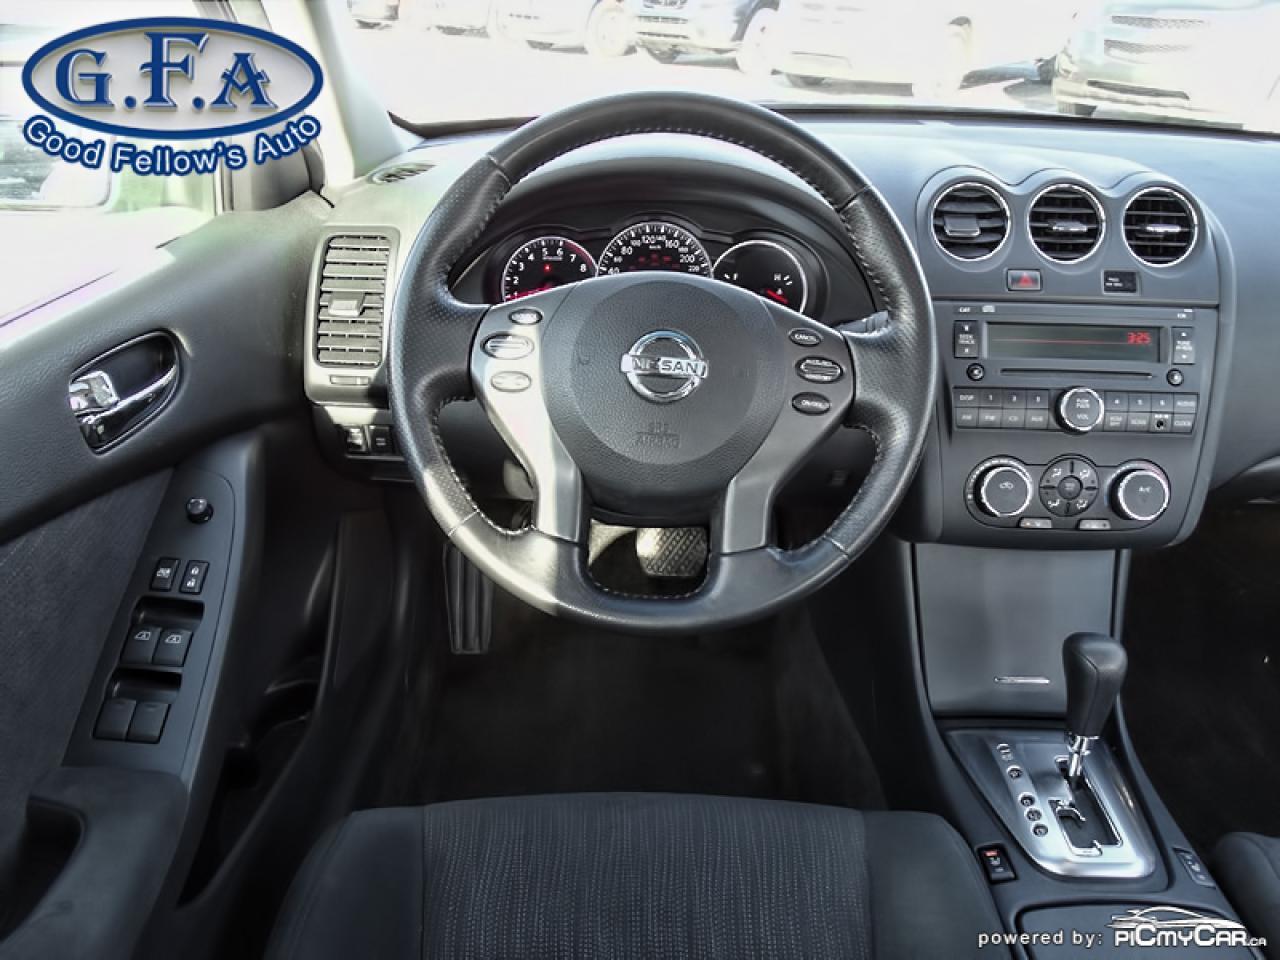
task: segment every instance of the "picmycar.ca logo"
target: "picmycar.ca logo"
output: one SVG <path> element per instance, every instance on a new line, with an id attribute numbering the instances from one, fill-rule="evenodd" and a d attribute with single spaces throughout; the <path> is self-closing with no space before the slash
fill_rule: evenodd
<path id="1" fill-rule="evenodd" d="M 142 175 L 182 175 L 214 172 L 221 163 L 232 170 L 295 153 L 320 134 L 320 121 L 302 112 L 319 96 L 324 74 L 314 57 L 292 41 L 261 29 L 218 20 L 166 16 L 110 22 L 66 34 L 40 47 L 23 67 L 23 87 L 34 102 L 56 118 L 112 138 L 84 139 L 61 131 L 49 116 L 36 113 L 23 126 L 25 140 L 49 155 L 96 170 L 106 162 L 114 172 L 129 168 Z M 213 140 L 212 146 L 181 150 L 167 144 L 145 146 L 115 137 L 172 141 Z M 251 148 L 220 139 L 258 131 Z"/>

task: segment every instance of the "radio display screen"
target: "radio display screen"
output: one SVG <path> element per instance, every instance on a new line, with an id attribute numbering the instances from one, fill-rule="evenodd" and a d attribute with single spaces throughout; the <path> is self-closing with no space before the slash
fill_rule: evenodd
<path id="1" fill-rule="evenodd" d="M 987 322 L 987 354 L 993 358 L 1036 358 L 1090 361 L 1125 361 L 1147 363 L 1159 363 L 1159 329 L 1145 327 L 1003 322 Z"/>

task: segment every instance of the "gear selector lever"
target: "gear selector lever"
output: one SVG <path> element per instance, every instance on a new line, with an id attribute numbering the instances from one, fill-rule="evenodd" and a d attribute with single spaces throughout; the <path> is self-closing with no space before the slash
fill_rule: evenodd
<path id="1" fill-rule="evenodd" d="M 1066 729 L 1070 751 L 1068 759 L 1067 779 L 1074 786 L 1078 785 L 1082 776 L 1084 759 L 1101 733 L 1118 697 L 1127 669 L 1127 656 L 1122 645 L 1112 637 L 1093 633 L 1077 633 L 1068 637 L 1063 646 L 1063 658 L 1067 697 Z"/>

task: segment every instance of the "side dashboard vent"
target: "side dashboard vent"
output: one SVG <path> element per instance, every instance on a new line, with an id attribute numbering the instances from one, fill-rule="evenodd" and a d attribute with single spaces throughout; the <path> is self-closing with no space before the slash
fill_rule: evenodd
<path id="1" fill-rule="evenodd" d="M 1170 188 L 1154 187 L 1141 191 L 1131 199 L 1125 209 L 1123 231 L 1126 244 L 1136 258 L 1153 267 L 1166 267 L 1179 263 L 1191 254 L 1197 240 L 1199 226 L 1195 211 L 1188 199 Z"/>
<path id="2" fill-rule="evenodd" d="M 1056 184 L 1041 191 L 1031 203 L 1028 214 L 1028 228 L 1031 241 L 1042 254 L 1058 263 L 1074 263 L 1089 257 L 1100 246 L 1105 230 L 1105 214 L 1099 201 L 1089 190 L 1072 184 Z"/>
<path id="3" fill-rule="evenodd" d="M 387 280 L 391 248 L 389 237 L 377 235 L 339 235 L 328 238 L 322 263 L 317 310 L 316 360 L 323 366 L 377 367 L 382 360 Z"/>
<path id="4" fill-rule="evenodd" d="M 951 256 L 964 261 L 976 261 L 985 259 L 996 253 L 1008 239 L 1010 215 L 1005 201 L 993 188 L 981 183 L 967 182 L 948 187 L 934 202 L 931 217 L 934 236 L 939 246 Z"/>
<path id="5" fill-rule="evenodd" d="M 429 171 L 434 168 L 432 164 L 421 162 L 407 162 L 392 165 L 375 171 L 369 178 L 372 182 L 380 184 L 392 184 L 410 178 Z"/>

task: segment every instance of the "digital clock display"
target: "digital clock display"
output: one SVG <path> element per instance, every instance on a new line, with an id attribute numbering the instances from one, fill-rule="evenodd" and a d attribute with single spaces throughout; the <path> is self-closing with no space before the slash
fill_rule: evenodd
<path id="1" fill-rule="evenodd" d="M 993 358 L 1037 358 L 1073 360 L 1124 361 L 1159 363 L 1160 337 L 1158 328 L 1062 324 L 990 322 L 987 326 L 987 355 Z"/>

